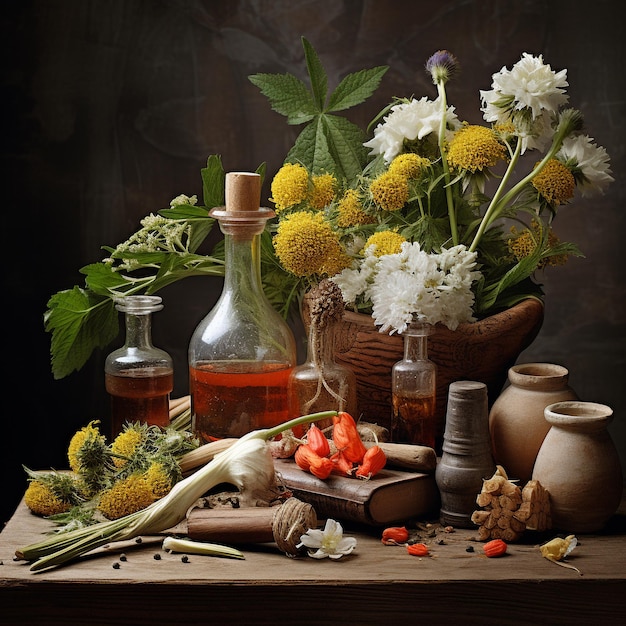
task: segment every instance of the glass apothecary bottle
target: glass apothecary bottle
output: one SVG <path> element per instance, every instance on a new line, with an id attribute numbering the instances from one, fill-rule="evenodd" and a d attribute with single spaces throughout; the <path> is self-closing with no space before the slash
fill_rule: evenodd
<path id="1" fill-rule="evenodd" d="M 335 329 L 343 314 L 344 304 L 340 288 L 331 281 L 324 279 L 304 296 L 303 313 L 307 318 L 309 326 L 307 336 L 307 353 L 305 362 L 293 369 L 289 382 L 289 396 L 291 417 L 329 410 L 344 411 L 356 417 L 357 411 L 356 376 L 352 370 L 336 362 L 335 357 Z M 333 425 L 332 418 L 315 423 L 322 430 Z"/>
<path id="2" fill-rule="evenodd" d="M 260 207 L 261 178 L 257 173 L 235 172 L 226 174 L 225 206 L 211 210 L 210 215 L 218 220 L 224 237 L 225 253 L 225 274 L 222 292 L 216 304 L 194 331 L 189 344 L 189 362 L 192 426 L 195 435 L 203 442 L 226 437 L 239 437 L 253 430 L 270 427 L 287 420 L 289 416 L 287 387 L 289 376 L 296 363 L 295 339 L 289 326 L 271 305 L 262 289 L 260 258 L 260 237 L 268 220 L 276 214 L 269 209 Z"/>
<path id="3" fill-rule="evenodd" d="M 105 361 L 105 387 L 111 399 L 111 434 L 113 438 L 119 434 L 125 422 L 137 422 L 165 427 L 169 424 L 169 399 L 174 380 L 173 360 L 168 353 L 152 344 L 152 313 L 163 309 L 162 298 L 158 296 L 133 295 L 116 300 L 116 309 L 125 314 L 125 342 L 123 346 L 109 354 Z"/>
<path id="4" fill-rule="evenodd" d="M 402 335 L 404 339 L 404 358 L 392 366 L 392 402 L 391 441 L 398 443 L 408 443 L 435 447 L 436 427 L 436 365 L 428 359 L 428 337 L 433 329 L 429 324 L 421 322 L 411 322 Z"/>

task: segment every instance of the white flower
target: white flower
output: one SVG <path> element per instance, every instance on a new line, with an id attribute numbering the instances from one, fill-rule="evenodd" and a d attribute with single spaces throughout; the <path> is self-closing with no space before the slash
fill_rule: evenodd
<path id="1" fill-rule="evenodd" d="M 442 323 L 452 330 L 456 329 L 459 323 L 475 321 L 472 313 L 474 302 L 472 283 L 479 278 L 480 272 L 474 271 L 477 253 L 468 251 L 465 246 L 459 245 L 437 254 L 429 254 L 422 250 L 418 242 L 404 242 L 400 253 L 376 257 L 372 248 L 367 249 L 360 268 L 345 270 L 333 279 L 339 286 L 346 302 L 354 302 L 360 295 L 372 302 L 372 316 L 376 324 L 380 326 L 380 332 L 403 333 L 411 321 L 417 319 L 433 324 Z"/>
<path id="2" fill-rule="evenodd" d="M 522 138 L 522 153 L 527 149 L 545 149 L 552 135 L 552 117 L 568 99 L 563 88 L 569 86 L 566 79 L 567 69 L 556 73 L 543 60 L 542 56 L 534 57 L 527 53 L 523 53 L 521 60 L 515 63 L 510 71 L 505 67 L 492 76 L 492 90 L 480 90 L 484 120 L 488 122 L 502 124 L 512 121 Z"/>
<path id="3" fill-rule="evenodd" d="M 392 106 L 388 115 L 384 117 L 384 122 L 376 127 L 374 131 L 374 137 L 363 145 L 371 149 L 370 155 L 382 154 L 386 162 L 390 163 L 402 150 L 404 140 L 423 139 L 432 133 L 436 141 L 436 139 L 442 117 L 440 97 L 431 102 L 426 96 L 418 100 L 414 99 Z M 446 124 L 452 129 L 460 128 L 460 124 L 452 106 L 448 106 L 446 113 Z"/>
<path id="4" fill-rule="evenodd" d="M 170 205 L 171 208 L 181 205 L 197 205 L 197 196 L 195 195 L 189 197 L 184 194 L 182 194 L 171 200 Z"/>
<path id="5" fill-rule="evenodd" d="M 557 73 L 551 70 L 550 65 L 543 63 L 542 55 L 535 57 L 527 53 L 523 53 L 521 60 L 514 64 L 510 71 L 505 67 L 492 76 L 492 91 L 480 91 L 484 105 L 483 109 L 486 121 L 506 121 L 508 114 L 503 120 L 501 111 L 531 109 L 533 119 L 539 117 L 543 110 L 556 113 L 561 105 L 567 102 L 568 98 L 563 87 L 569 86 L 566 78 L 567 70 L 563 70 Z"/>
<path id="6" fill-rule="evenodd" d="M 357 543 L 356 539 L 351 537 L 343 537 L 343 529 L 340 523 L 332 519 L 327 519 L 324 530 L 314 529 L 309 529 L 305 534 L 300 537 L 300 542 L 297 546 L 298 548 L 305 546 L 308 551 L 308 555 L 313 558 L 320 559 L 328 557 L 331 559 L 336 560 L 345 555 L 349 555 L 356 547 Z"/>
<path id="7" fill-rule="evenodd" d="M 603 192 L 605 187 L 615 179 L 611 175 L 608 154 L 604 148 L 595 144 L 589 136 L 580 135 L 575 137 L 567 137 L 563 142 L 561 149 L 557 154 L 556 158 L 581 172 L 577 178 L 577 182 L 583 197 L 589 196 L 596 192 Z"/>

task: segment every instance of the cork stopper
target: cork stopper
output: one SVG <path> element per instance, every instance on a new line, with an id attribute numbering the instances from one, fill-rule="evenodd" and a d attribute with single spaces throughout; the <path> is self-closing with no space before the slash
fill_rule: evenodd
<path id="1" fill-rule="evenodd" d="M 261 187 L 261 178 L 259 174 L 247 172 L 231 172 L 226 174 L 225 185 L 225 210 L 229 213 L 258 211 L 260 207 Z"/>
<path id="2" fill-rule="evenodd" d="M 268 208 L 260 207 L 261 187 L 261 177 L 258 173 L 242 172 L 231 172 L 226 174 L 225 181 L 225 206 L 212 208 L 208 214 L 219 221 L 222 232 L 234 236 L 237 240 L 249 239 L 262 232 L 267 220 L 275 216 L 275 212 Z"/>

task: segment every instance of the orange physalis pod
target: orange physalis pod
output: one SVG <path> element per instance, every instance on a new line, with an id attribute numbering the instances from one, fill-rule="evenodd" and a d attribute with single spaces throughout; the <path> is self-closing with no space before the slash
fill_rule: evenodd
<path id="1" fill-rule="evenodd" d="M 330 459 L 334 466 L 333 472 L 342 475 L 347 476 L 351 476 L 354 470 L 353 463 L 346 458 L 343 452 L 339 451 L 331 456 Z"/>
<path id="2" fill-rule="evenodd" d="M 507 544 L 503 540 L 499 539 L 495 539 L 490 541 L 483 545 L 483 551 L 487 557 L 497 557 L 501 556 L 505 554 L 507 550 Z"/>
<path id="3" fill-rule="evenodd" d="M 382 537 L 382 543 L 386 545 L 396 545 L 403 544 L 407 541 L 409 537 L 409 533 L 406 527 L 388 527 L 383 530 Z"/>
<path id="4" fill-rule="evenodd" d="M 360 437 L 354 420 L 351 415 L 345 412 L 341 412 L 333 417 L 333 440 L 338 450 L 342 452 L 348 460 L 354 463 L 361 463 L 367 450 Z"/>
<path id="5" fill-rule="evenodd" d="M 297 465 L 302 469 L 309 472 L 315 476 L 323 480 L 329 476 L 333 469 L 334 465 L 330 459 L 326 457 L 322 457 L 317 454 L 307 445 L 300 445 L 295 452 L 294 459 Z"/>
<path id="6" fill-rule="evenodd" d="M 317 425 L 312 424 L 307 431 L 307 443 L 312 450 L 322 457 L 328 456 L 330 452 L 330 445 L 328 439 Z"/>
<path id="7" fill-rule="evenodd" d="M 386 465 L 386 457 L 384 452 L 377 444 L 368 449 L 364 456 L 362 464 L 358 468 L 355 474 L 358 478 L 368 479 L 377 474 Z"/>
<path id="8" fill-rule="evenodd" d="M 428 547 L 423 543 L 416 543 L 414 544 L 407 545 L 407 551 L 410 555 L 417 556 L 427 556 L 429 553 Z"/>

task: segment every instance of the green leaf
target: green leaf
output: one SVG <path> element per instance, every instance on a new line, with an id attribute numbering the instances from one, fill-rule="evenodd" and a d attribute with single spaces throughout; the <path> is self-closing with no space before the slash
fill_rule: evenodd
<path id="1" fill-rule="evenodd" d="M 304 49 L 305 58 L 313 95 L 313 99 L 317 106 L 317 108 L 321 113 L 324 109 L 327 95 L 327 75 L 322 65 L 316 52 L 306 38 L 302 37 L 301 41 Z"/>
<path id="2" fill-rule="evenodd" d="M 224 205 L 225 174 L 220 155 L 210 155 L 207 160 L 207 166 L 201 170 L 201 175 L 203 183 L 203 199 L 205 207 L 208 209 Z"/>
<path id="3" fill-rule="evenodd" d="M 326 110 L 335 112 L 350 108 L 363 102 L 372 95 L 379 85 L 384 75 L 388 70 L 388 66 L 379 66 L 367 70 L 363 70 L 347 75 L 340 83 L 331 95 L 328 105 Z"/>
<path id="4" fill-rule="evenodd" d="M 336 172 L 338 176 L 347 180 L 356 179 L 361 173 L 364 165 L 367 160 L 368 150 L 363 145 L 365 138 L 363 131 L 357 126 L 343 117 L 329 115 L 325 115 L 322 120 L 330 154 L 336 163 Z"/>
<path id="5" fill-rule="evenodd" d="M 88 291 L 97 295 L 109 298 L 115 293 L 125 292 L 124 287 L 134 284 L 122 274 L 113 270 L 110 265 L 103 263 L 94 263 L 81 268 L 80 273 L 86 276 L 85 281 Z M 139 253 L 131 256 L 140 257 L 148 255 L 161 257 L 163 253 Z"/>
<path id="6" fill-rule="evenodd" d="M 45 330 L 52 333 L 51 346 L 51 360 L 52 372 L 55 379 L 60 379 L 82 368 L 95 348 L 103 348 L 115 339 L 119 330 L 118 314 L 111 299 L 93 293 L 75 286 L 72 290 L 58 292 L 49 299 L 44 319 Z"/>
<path id="7" fill-rule="evenodd" d="M 268 99 L 273 110 L 287 117 L 287 124 L 294 125 L 305 123 L 314 118 L 319 111 L 309 91 L 303 82 L 291 74 L 256 74 L 248 77 L 253 84 L 257 86 Z"/>

